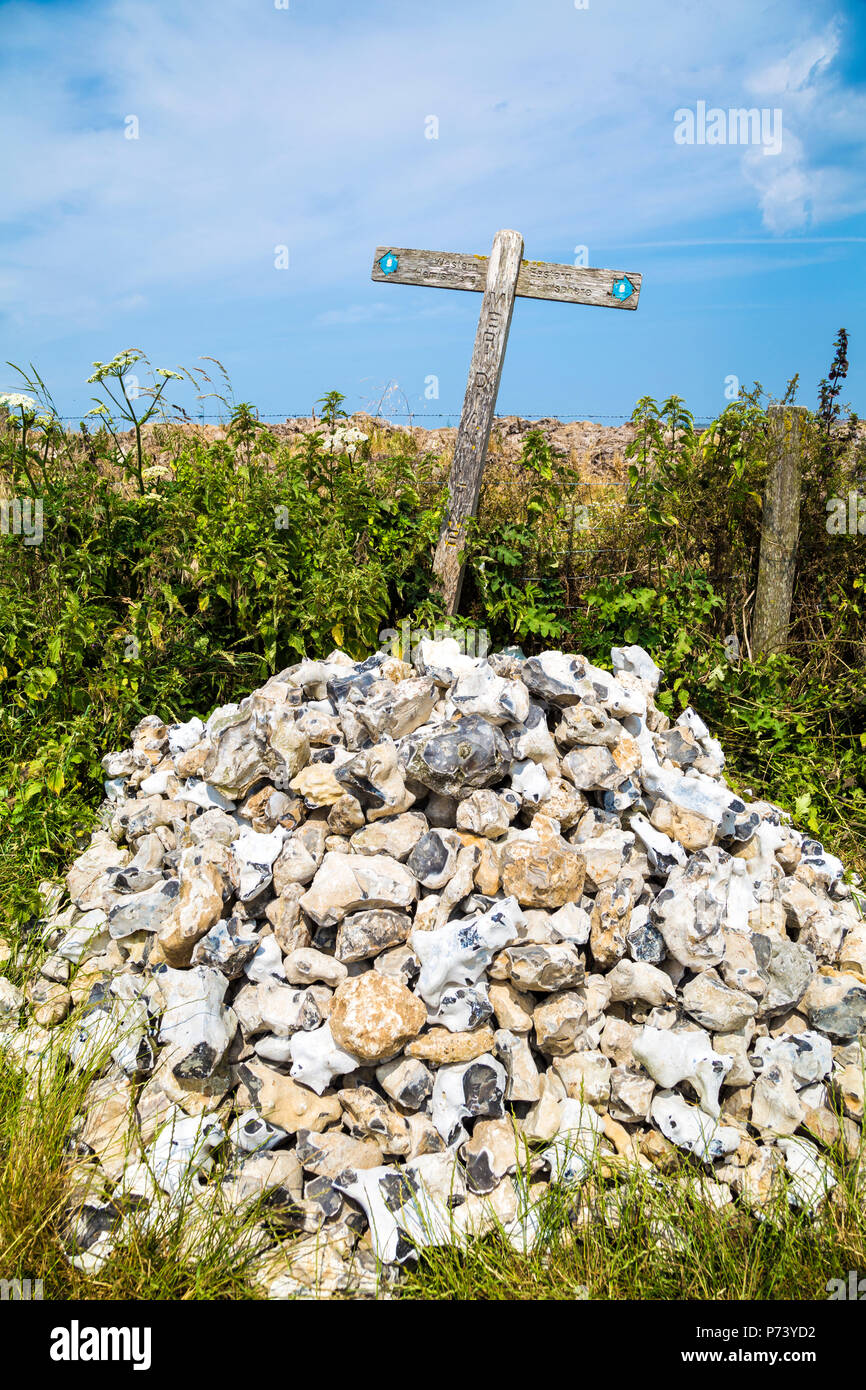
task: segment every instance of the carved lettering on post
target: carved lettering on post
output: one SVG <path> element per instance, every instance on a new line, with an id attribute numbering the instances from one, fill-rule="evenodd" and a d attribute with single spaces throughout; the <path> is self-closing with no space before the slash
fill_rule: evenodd
<path id="1" fill-rule="evenodd" d="M 434 571 L 440 579 L 448 611 L 454 614 L 459 604 L 463 573 L 461 554 L 464 547 L 466 522 L 476 511 L 505 352 L 523 247 L 521 235 L 512 231 L 499 231 L 488 264 L 486 285 L 449 480 L 449 508 L 434 558 Z"/>

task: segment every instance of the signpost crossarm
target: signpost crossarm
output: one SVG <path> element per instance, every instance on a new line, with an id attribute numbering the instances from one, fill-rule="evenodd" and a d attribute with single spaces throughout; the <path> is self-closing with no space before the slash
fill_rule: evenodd
<path id="1" fill-rule="evenodd" d="M 515 230 L 501 230 L 496 236 L 490 258 L 409 248 L 377 247 L 371 277 L 378 282 L 483 292 L 482 306 L 450 475 L 448 512 L 435 550 L 434 567 L 449 614 L 457 612 L 464 572 L 459 558 L 464 548 L 467 522 L 476 512 L 515 296 L 634 311 L 638 306 L 642 278 L 639 273 L 523 260 L 523 239 Z"/>

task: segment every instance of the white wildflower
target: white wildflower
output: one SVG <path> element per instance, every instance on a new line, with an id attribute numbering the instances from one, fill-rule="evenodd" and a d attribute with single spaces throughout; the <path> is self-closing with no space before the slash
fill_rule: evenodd
<path id="1" fill-rule="evenodd" d="M 99 382 L 107 376 L 122 376 L 130 366 L 142 359 L 142 354 L 131 348 L 116 355 L 114 359 L 107 363 L 97 361 L 92 364 L 96 370 L 87 380 L 90 383 Z"/>
<path id="2" fill-rule="evenodd" d="M 36 402 L 34 398 L 28 395 L 21 393 L 6 393 L 0 395 L 0 405 L 3 405 L 10 409 L 33 410 L 36 406 Z"/>
<path id="3" fill-rule="evenodd" d="M 353 448 L 368 440 L 368 435 L 353 427 L 337 427 L 324 443 L 323 447 L 326 452 L 336 452 Z"/>

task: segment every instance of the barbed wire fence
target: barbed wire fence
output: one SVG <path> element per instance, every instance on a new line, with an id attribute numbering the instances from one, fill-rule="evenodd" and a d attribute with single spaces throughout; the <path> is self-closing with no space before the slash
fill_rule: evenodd
<path id="1" fill-rule="evenodd" d="M 497 414 L 494 420 L 515 420 L 519 422 L 554 421 L 562 423 L 576 422 L 595 424 L 605 420 L 615 420 L 626 423 L 631 420 L 633 412 L 610 413 L 592 411 L 570 412 L 550 410 L 543 412 L 512 411 Z M 413 420 L 420 425 L 429 420 L 453 420 L 455 428 L 459 422 L 462 409 L 435 412 L 419 411 L 391 411 L 379 413 L 361 407 L 348 413 L 349 418 L 360 415 L 388 424 L 397 419 Z M 256 419 L 288 423 L 316 418 L 311 410 L 282 412 L 256 412 Z M 227 411 L 189 414 L 173 423 L 220 422 L 227 419 Z M 78 423 L 86 417 L 84 413 L 65 415 L 57 415 L 57 419 L 65 423 Z M 695 426 L 708 426 L 717 416 L 694 416 Z M 155 423 L 172 423 L 169 419 Z"/>

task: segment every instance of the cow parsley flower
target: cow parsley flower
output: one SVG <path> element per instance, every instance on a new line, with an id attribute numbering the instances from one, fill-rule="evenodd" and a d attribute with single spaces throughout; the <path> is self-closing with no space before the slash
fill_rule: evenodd
<path id="1" fill-rule="evenodd" d="M 355 447 L 367 441 L 368 435 L 353 427 L 338 427 L 324 443 L 323 447 L 326 452 L 337 452 Z"/>

